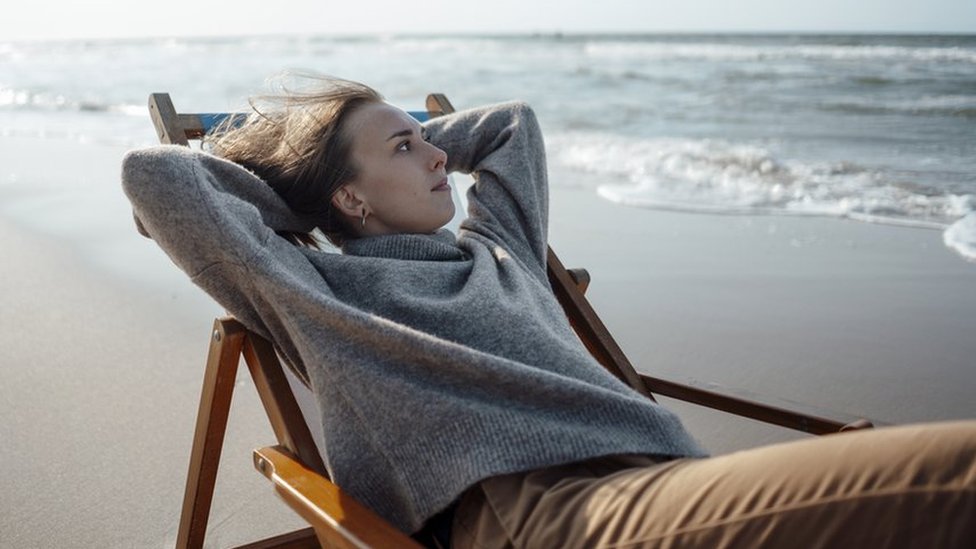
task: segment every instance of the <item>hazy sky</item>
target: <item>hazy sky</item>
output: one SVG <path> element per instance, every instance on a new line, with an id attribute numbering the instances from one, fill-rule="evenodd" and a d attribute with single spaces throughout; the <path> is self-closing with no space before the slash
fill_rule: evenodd
<path id="1" fill-rule="evenodd" d="M 171 0 L 147 3 L 137 0 L 13 0 L 0 19 L 0 40 L 249 34 L 310 33 L 338 34 L 430 32 L 517 32 L 766 31 L 915 32 L 976 33 L 976 0 L 556 0 L 549 2 L 526 0 L 423 0 L 408 2 L 401 0 L 237 0 L 228 3 L 211 0 Z"/>

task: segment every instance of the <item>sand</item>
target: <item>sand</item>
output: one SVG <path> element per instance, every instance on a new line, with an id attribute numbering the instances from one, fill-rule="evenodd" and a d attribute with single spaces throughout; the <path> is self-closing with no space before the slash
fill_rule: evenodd
<path id="1" fill-rule="evenodd" d="M 33 205 L 51 203 L 46 192 L 28 193 L 0 186 L 0 250 L 4 259 L 0 274 L 0 411 L 0 457 L 5 466 L 0 482 L 0 536 L 3 547 L 172 547 L 175 541 L 211 323 L 223 310 L 185 279 L 150 242 L 135 234 L 127 209 L 107 207 L 100 212 L 65 214 L 91 223 L 66 231 Z M 251 449 L 276 442 L 243 367 L 238 379 L 208 534 L 208 546 L 227 547 L 302 527 L 302 523 L 274 495 L 267 480 L 252 468 Z M 43 149 L 85 165 L 74 167 L 113 184 L 106 194 L 120 194 L 117 178 L 120 150 L 110 147 L 44 142 Z M 0 140 L 0 166 L 15 172 L 25 158 L 37 160 L 40 148 L 22 140 Z M 40 179 L 69 177 L 62 163 L 31 164 Z M 109 228 L 102 238 L 92 238 L 88 229 L 99 223 Z"/>
<path id="2" fill-rule="evenodd" d="M 867 417 L 878 425 L 976 417 L 976 276 L 976 264 L 966 262 L 942 245 L 940 232 L 869 224 L 836 219 L 760 216 L 712 216 L 644 210 L 617 206 L 588 196 L 586 191 L 566 191 L 553 196 L 551 242 L 567 266 L 586 266 L 594 279 L 587 295 L 635 366 L 648 373 L 773 404 L 845 420 Z M 733 422 L 695 407 L 677 407 L 694 433 L 714 452 L 727 452 L 764 442 L 796 437 L 791 432 L 737 420 Z"/>
<path id="3" fill-rule="evenodd" d="M 5 545 L 16 547 L 172 547 L 175 537 L 210 325 L 221 309 L 183 278 L 151 244 L 135 234 L 116 180 L 121 147 L 3 137 L 0 146 L 0 250 L 4 258 L 0 276 L 0 401 L 3 413 L 0 437 L 5 472 L 0 478 L 0 527 Z M 555 188 L 552 195 L 551 242 L 566 265 L 588 267 L 593 279 L 588 296 L 637 368 L 664 377 L 844 419 L 866 416 L 882 424 L 976 417 L 976 336 L 976 268 L 944 248 L 939 233 L 817 218 L 719 217 L 641 210 L 607 203 L 588 190 Z M 234 545 L 302 526 L 251 466 L 250 450 L 274 441 L 243 368 L 234 401 L 208 539 L 211 546 Z M 668 402 L 682 415 L 695 436 L 716 453 L 805 436 Z M 64 208 L 65 195 L 76 208 L 70 216 Z M 68 189 L 80 173 L 88 183 Z"/>

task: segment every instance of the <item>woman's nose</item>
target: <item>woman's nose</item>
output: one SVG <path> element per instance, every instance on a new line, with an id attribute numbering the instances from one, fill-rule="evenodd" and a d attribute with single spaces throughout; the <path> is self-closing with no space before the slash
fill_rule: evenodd
<path id="1" fill-rule="evenodd" d="M 446 152 L 439 148 L 433 145 L 429 145 L 432 147 L 433 151 L 431 163 L 431 168 L 435 170 L 443 168 L 446 164 L 447 158 Z"/>

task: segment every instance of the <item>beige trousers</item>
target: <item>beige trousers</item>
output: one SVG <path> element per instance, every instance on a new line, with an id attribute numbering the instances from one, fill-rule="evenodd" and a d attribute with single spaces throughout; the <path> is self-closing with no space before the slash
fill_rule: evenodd
<path id="1" fill-rule="evenodd" d="M 874 429 L 781 444 L 705 459 L 684 459 L 660 463 L 642 456 L 619 456 L 487 479 L 463 495 L 454 518 L 452 540 L 453 547 L 504 547 L 537 548 L 602 547 L 763 548 L 865 547 L 976 548 L 976 420 Z"/>

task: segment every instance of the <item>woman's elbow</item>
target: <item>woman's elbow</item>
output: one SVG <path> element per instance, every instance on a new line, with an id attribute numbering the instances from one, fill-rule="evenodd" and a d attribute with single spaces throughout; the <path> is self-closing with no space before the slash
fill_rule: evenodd
<path id="1" fill-rule="evenodd" d="M 538 121 L 533 107 L 527 102 L 520 100 L 515 100 L 508 103 L 507 106 L 511 113 L 513 120 L 519 123 L 534 126 L 538 126 Z"/>
<path id="2" fill-rule="evenodd" d="M 184 147 L 168 146 L 133 150 L 126 153 L 122 159 L 121 168 L 121 179 L 123 190 L 130 200 L 135 203 L 159 191 L 162 183 L 170 185 L 179 178 L 179 163 L 173 155 L 182 156 L 184 151 L 174 149 L 185 149 Z"/>

